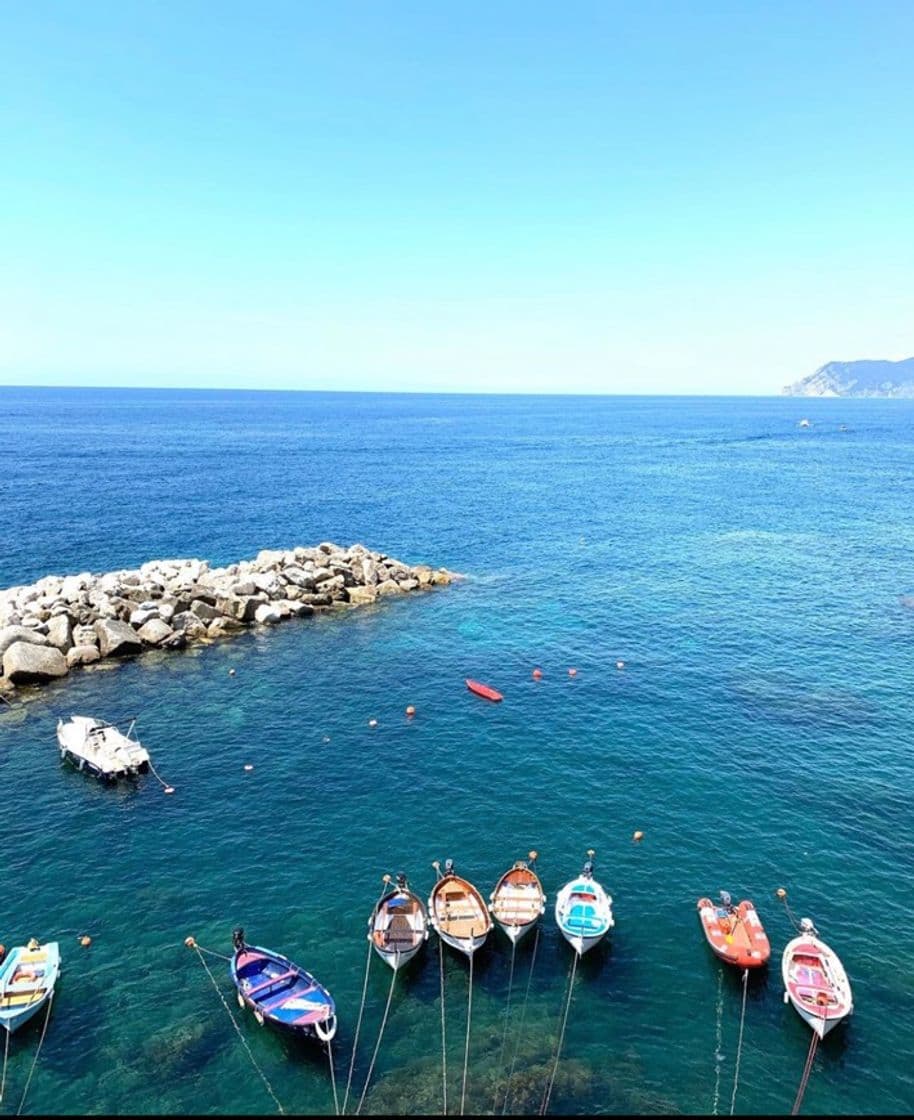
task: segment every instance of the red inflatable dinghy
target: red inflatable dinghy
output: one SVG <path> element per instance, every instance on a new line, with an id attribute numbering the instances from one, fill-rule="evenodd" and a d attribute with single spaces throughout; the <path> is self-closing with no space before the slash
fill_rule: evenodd
<path id="1" fill-rule="evenodd" d="M 480 682 L 470 679 L 466 679 L 466 684 L 469 690 L 479 695 L 492 701 L 500 701 L 504 698 L 500 692 Z"/>

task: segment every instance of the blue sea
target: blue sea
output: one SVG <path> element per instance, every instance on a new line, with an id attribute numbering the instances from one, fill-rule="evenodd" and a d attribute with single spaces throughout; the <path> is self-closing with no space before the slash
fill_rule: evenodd
<path id="1" fill-rule="evenodd" d="M 914 1112 L 914 954 L 906 938 L 914 894 L 914 610 L 902 598 L 914 593 L 914 402 L 834 399 L 443 396 L 250 392 L 0 389 L 0 587 L 60 574 L 134 567 L 153 557 L 200 557 L 220 566 L 272 547 L 360 542 L 409 562 L 444 566 L 465 576 L 451 587 L 249 633 L 217 644 L 79 672 L 0 716 L 0 941 L 59 940 L 63 970 L 23 1111 L 68 1114 L 255 1114 L 285 1111 L 333 1114 L 335 1089 L 325 1050 L 288 1041 L 239 1012 L 224 960 L 185 948 L 185 937 L 228 955 L 234 926 L 313 971 L 334 993 L 341 1023 L 332 1049 L 337 1097 L 365 1115 L 443 1111 L 442 1016 L 449 1112 L 459 1112 L 467 1038 L 468 961 L 431 940 L 398 979 L 370 1084 L 362 1095 L 392 973 L 374 959 L 353 1063 L 366 957 L 366 923 L 386 874 L 403 870 L 423 896 L 446 857 L 487 895 L 502 872 L 533 848 L 549 900 L 540 931 L 512 951 L 497 929 L 474 961 L 465 1112 L 539 1112 L 551 1073 L 573 953 L 558 933 L 551 908 L 557 891 L 596 850 L 596 875 L 613 896 L 616 928 L 576 969 L 550 1113 L 789 1114 L 803 1071 L 811 1031 L 782 999 L 779 959 L 795 918 L 808 916 L 845 963 L 856 1011 L 819 1046 L 801 1109 L 810 1115 Z M 136 725 L 173 797 L 151 777 L 110 789 L 59 765 L 54 725 L 75 712 Z M 724 889 L 756 903 L 772 943 L 772 963 L 749 981 L 740 1049 L 741 977 L 712 958 L 696 918 L 696 899 Z M 42 1017 L 12 1036 L 2 1112 L 16 1113 L 41 1036 Z M 505 693 L 500 705 L 470 695 L 463 679 L 482 679 Z"/>

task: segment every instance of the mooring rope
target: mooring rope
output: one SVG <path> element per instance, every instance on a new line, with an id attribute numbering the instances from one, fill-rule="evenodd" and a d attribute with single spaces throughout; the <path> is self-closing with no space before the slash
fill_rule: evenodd
<path id="1" fill-rule="evenodd" d="M 361 1027 L 365 1006 L 368 981 L 373 952 L 372 937 L 374 930 L 370 928 L 368 939 L 368 946 L 360 1005 L 344 1097 L 342 1112 L 345 1116 L 352 1081 Z M 379 904 L 383 898 L 390 880 L 390 875 L 382 876 L 384 885 L 380 895 L 373 909 L 369 925 L 371 928 Z"/>
<path id="2" fill-rule="evenodd" d="M 0 1103 L 2 1103 L 4 1092 L 7 1069 L 8 1058 L 11 1032 L 7 1029 L 4 1050 L 4 1055 L 2 1071 L 2 1075 L 0 1075 Z"/>
<path id="3" fill-rule="evenodd" d="M 516 941 L 512 941 L 512 947 L 507 998 L 505 1013 L 505 1019 L 500 1050 L 496 1066 L 495 1093 L 494 1093 L 492 1109 L 493 1114 L 497 1114 L 497 1101 L 501 1085 L 498 1075 L 498 1071 L 501 1067 L 504 1055 L 509 1024 L 516 951 Z"/>
<path id="4" fill-rule="evenodd" d="M 148 762 L 149 769 L 162 786 L 165 793 L 173 793 L 175 788 L 163 780 L 155 769 L 150 758 Z"/>
<path id="5" fill-rule="evenodd" d="M 809 1050 L 796 1097 L 791 1112 L 792 1116 L 797 1115 L 799 1111 L 811 1073 L 819 1039 L 818 1033 L 813 1031 Z"/>
<path id="6" fill-rule="evenodd" d="M 340 1116 L 340 1110 L 336 1083 L 334 1062 L 332 1052 L 332 1040 L 328 1039 L 326 1044 L 327 1048 L 329 1066 L 330 1070 L 333 1095 L 334 1101 L 335 1115 Z"/>
<path id="7" fill-rule="evenodd" d="M 439 963 L 440 985 L 441 1021 L 442 1059 L 443 1111 L 443 1115 L 447 1115 L 448 1111 L 447 1104 L 447 1071 L 446 1048 L 445 999 L 444 954 L 444 942 L 439 930 Z M 436 860 L 432 865 L 436 871 L 436 882 L 441 880 L 440 863 Z M 434 891 L 433 893 L 433 905 L 434 903 Z"/>
<path id="8" fill-rule="evenodd" d="M 538 924 L 534 932 L 534 943 L 523 1005 L 515 1039 L 514 1051 L 506 1085 L 505 1097 L 503 1101 L 502 1115 L 506 1114 L 511 1095 L 511 1084 L 519 1052 L 528 1003 L 536 957 L 540 932 Z"/>
<path id="9" fill-rule="evenodd" d="M 576 952 L 571 969 L 561 1028 L 556 1048 L 554 1063 L 544 1095 L 539 1115 L 545 1115 L 549 1102 L 560 1058 L 573 992 L 573 986 L 577 965 L 582 955 Z"/>
<path id="10" fill-rule="evenodd" d="M 38 1059 L 45 1037 L 49 1020 L 51 1008 L 53 1001 L 54 993 L 53 988 L 49 996 L 45 1018 L 39 1042 L 28 1076 L 17 1111 L 17 1116 L 21 1114 L 23 1109 L 27 1094 Z"/>
<path id="11" fill-rule="evenodd" d="M 355 1114 L 359 1116 L 367 1092 L 386 1025 L 397 976 L 397 969 L 395 968 L 392 976 L 386 1004 L 381 1024 L 366 1078 Z M 399 953 L 397 951 L 395 961 L 399 963 Z"/>
<path id="12" fill-rule="evenodd" d="M 745 1014 L 746 1008 L 747 992 L 749 969 L 743 969 L 743 991 L 738 1040 L 735 1064 L 735 1068 L 730 1111 L 731 1116 L 734 1114 L 736 1097 L 738 1088 L 739 1076 Z"/>
<path id="13" fill-rule="evenodd" d="M 719 1098 L 720 1094 L 721 1064 L 723 1060 L 723 1055 L 721 1050 L 722 1040 L 723 994 L 723 968 L 718 969 L 718 986 L 716 1012 L 715 1061 L 715 1082 L 712 1109 L 712 1115 L 718 1115 Z"/>
<path id="14" fill-rule="evenodd" d="M 474 952 L 469 955 L 470 962 L 469 967 L 469 976 L 468 997 L 467 1020 L 461 1098 L 460 1115 L 464 1115 L 464 1107 L 468 1066 L 468 1060 L 472 1011 L 473 979 Z"/>
<path id="15" fill-rule="evenodd" d="M 269 1081 L 258 1064 L 234 1016 L 219 987 L 217 982 L 203 956 L 203 952 L 209 952 L 215 956 L 223 956 L 210 950 L 204 950 L 193 938 L 189 938 L 184 942 L 189 947 L 196 950 L 199 958 L 217 993 L 253 1066 L 263 1082 L 269 1094 L 275 1102 L 280 1113 L 285 1115 L 285 1110 L 273 1089 Z"/>

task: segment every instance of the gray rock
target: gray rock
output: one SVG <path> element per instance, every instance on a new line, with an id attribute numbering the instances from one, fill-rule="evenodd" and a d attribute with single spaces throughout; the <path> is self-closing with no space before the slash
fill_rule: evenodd
<path id="1" fill-rule="evenodd" d="M 216 609 L 214 605 L 202 599 L 195 599 L 190 605 L 189 610 L 201 620 L 207 622 L 211 621 L 219 616 L 220 612 Z"/>
<path id="2" fill-rule="evenodd" d="M 418 588 L 419 584 L 417 580 L 409 578 L 405 578 L 398 581 L 400 588 L 403 592 L 410 592 Z"/>
<path id="3" fill-rule="evenodd" d="M 151 620 L 159 618 L 159 612 L 157 607 L 153 607 L 149 608 L 141 606 L 132 612 L 129 617 L 129 624 L 138 630 Z"/>
<path id="4" fill-rule="evenodd" d="M 146 645 L 158 646 L 164 643 L 174 632 L 170 626 L 159 618 L 151 618 L 138 629 L 138 636 Z"/>
<path id="5" fill-rule="evenodd" d="M 188 640 L 193 641 L 205 636 L 207 632 L 207 625 L 196 615 L 188 611 L 184 611 L 175 614 L 172 620 L 172 624 L 175 631 L 183 632 Z"/>
<path id="6" fill-rule="evenodd" d="M 274 624 L 280 622 L 282 617 L 280 612 L 274 604 L 263 603 L 258 606 L 255 612 L 255 622 L 262 624 Z"/>
<path id="7" fill-rule="evenodd" d="M 97 645 L 76 645 L 67 651 L 66 657 L 68 665 L 72 667 L 89 664 L 100 660 L 101 656 Z"/>
<path id="8" fill-rule="evenodd" d="M 294 602 L 290 604 L 291 606 L 293 615 L 300 617 L 307 617 L 314 614 L 315 608 L 308 604 L 300 602 Z"/>
<path id="9" fill-rule="evenodd" d="M 72 636 L 73 646 L 81 646 L 92 645 L 97 646 L 98 642 L 98 637 L 94 625 L 78 625 L 73 628 Z"/>
<path id="10" fill-rule="evenodd" d="M 257 589 L 253 581 L 249 580 L 245 580 L 234 585 L 231 589 L 233 595 L 239 597 L 249 597 L 254 595 Z"/>
<path id="11" fill-rule="evenodd" d="M 52 616 L 48 623 L 48 640 L 51 645 L 65 652 L 72 646 L 72 619 L 66 614 Z"/>
<path id="12" fill-rule="evenodd" d="M 96 622 L 95 626 L 99 641 L 99 649 L 103 657 L 116 657 L 133 655 L 142 652 L 142 643 L 137 634 L 127 622 L 103 618 Z"/>
<path id="13" fill-rule="evenodd" d="M 350 602 L 356 605 L 360 605 L 374 602 L 378 596 L 378 592 L 375 586 L 370 585 L 364 586 L 355 586 L 348 588 L 348 597 Z"/>
<path id="14" fill-rule="evenodd" d="M 14 642 L 22 641 L 41 646 L 49 645 L 47 638 L 33 629 L 19 625 L 11 625 L 0 630 L 0 658 Z"/>
<path id="15" fill-rule="evenodd" d="M 391 579 L 386 579 L 377 585 L 377 591 L 378 595 L 382 595 L 397 594 L 401 593 L 401 589 L 398 583 Z"/>
<path id="16" fill-rule="evenodd" d="M 67 675 L 69 667 L 63 653 L 54 646 L 39 646 L 27 641 L 16 641 L 6 649 L 3 655 L 4 676 L 14 685 L 38 683 Z"/>
<path id="17" fill-rule="evenodd" d="M 255 596 L 241 597 L 230 596 L 217 600 L 216 606 L 220 615 L 232 618 L 240 622 L 250 622 L 254 620 L 255 611 L 263 600 Z"/>

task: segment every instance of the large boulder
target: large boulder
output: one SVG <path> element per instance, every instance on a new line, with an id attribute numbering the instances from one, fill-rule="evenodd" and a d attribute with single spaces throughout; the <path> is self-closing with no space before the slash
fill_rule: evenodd
<path id="1" fill-rule="evenodd" d="M 172 620 L 174 630 L 184 633 L 188 641 L 194 641 L 206 636 L 207 630 L 207 624 L 196 615 L 188 611 L 184 611 L 175 614 Z"/>
<path id="2" fill-rule="evenodd" d="M 82 665 L 90 664 L 100 660 L 101 655 L 97 646 L 93 645 L 76 645 L 69 649 L 66 654 L 67 664 L 71 667 Z"/>
<path id="3" fill-rule="evenodd" d="M 280 622 L 282 618 L 281 612 L 275 605 L 268 603 L 262 603 L 257 608 L 255 612 L 255 622 L 262 624 L 274 624 Z"/>
<path id="4" fill-rule="evenodd" d="M 8 647 L 3 654 L 4 675 L 11 684 L 22 684 L 39 683 L 67 675 L 69 668 L 66 658 L 60 650 L 52 646 L 40 646 L 27 641 L 17 641 Z"/>
<path id="5" fill-rule="evenodd" d="M 217 600 L 216 608 L 221 616 L 229 617 L 244 623 L 253 621 L 256 610 L 263 600 L 257 596 L 227 596 Z"/>
<path id="6" fill-rule="evenodd" d="M 172 636 L 174 632 L 170 626 L 159 618 L 151 618 L 138 629 L 137 636 L 146 644 L 152 646 L 159 646 Z"/>
<path id="7" fill-rule="evenodd" d="M 98 636 L 100 653 L 104 657 L 111 657 L 130 656 L 140 653 L 142 649 L 142 642 L 138 635 L 127 622 L 114 619 L 102 618 L 95 623 L 96 632 Z"/>
<path id="8" fill-rule="evenodd" d="M 48 621 L 47 626 L 48 631 L 47 635 L 48 641 L 51 645 L 65 652 L 72 646 L 72 621 L 68 614 L 53 615 Z"/>
<path id="9" fill-rule="evenodd" d="M 353 586 L 348 589 L 348 597 L 350 602 L 356 605 L 368 604 L 374 602 L 378 596 L 378 592 L 375 586 L 371 585 Z"/>
<path id="10" fill-rule="evenodd" d="M 196 599 L 190 604 L 189 611 L 205 622 L 209 622 L 218 617 L 220 613 L 213 604 L 203 599 Z"/>
<path id="11" fill-rule="evenodd" d="M 377 585 L 377 591 L 378 595 L 382 595 L 397 594 L 401 593 L 401 589 L 399 585 L 395 580 L 390 579 L 386 579 Z"/>
<path id="12" fill-rule="evenodd" d="M 42 634 L 32 629 L 19 625 L 13 625 L 0 629 L 0 657 L 2 657 L 6 650 L 15 643 L 21 641 L 41 646 L 49 644 L 47 638 Z"/>

